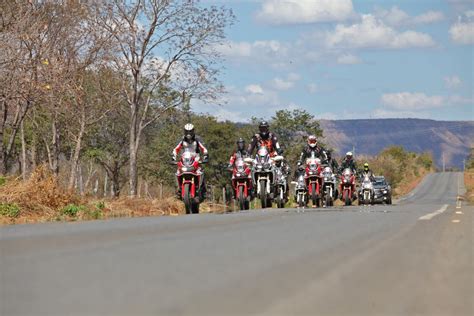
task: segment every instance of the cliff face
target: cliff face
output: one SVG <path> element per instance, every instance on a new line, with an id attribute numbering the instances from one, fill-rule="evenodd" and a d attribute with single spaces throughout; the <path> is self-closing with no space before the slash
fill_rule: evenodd
<path id="1" fill-rule="evenodd" d="M 332 147 L 341 155 L 355 147 L 356 154 L 375 155 L 387 146 L 396 145 L 402 146 L 407 150 L 417 152 L 423 152 L 427 151 L 432 153 L 438 166 L 442 166 L 443 154 L 447 168 L 452 167 L 462 168 L 464 159 L 470 154 L 470 148 L 474 146 L 474 121 L 439 121 L 419 119 L 371 119 L 369 120 L 322 120 L 320 124 L 324 131 L 325 142 Z"/>

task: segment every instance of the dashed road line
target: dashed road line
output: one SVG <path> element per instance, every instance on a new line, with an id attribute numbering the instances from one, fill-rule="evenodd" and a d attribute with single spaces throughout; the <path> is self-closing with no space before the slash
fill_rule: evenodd
<path id="1" fill-rule="evenodd" d="M 452 223 L 458 223 L 461 221 L 459 220 L 455 219 L 457 220 L 452 220 Z"/>
<path id="2" fill-rule="evenodd" d="M 419 220 L 430 220 L 434 217 L 440 214 L 441 214 L 447 210 L 448 206 L 449 205 L 444 205 L 444 206 L 436 211 L 425 215 L 420 217 Z"/>

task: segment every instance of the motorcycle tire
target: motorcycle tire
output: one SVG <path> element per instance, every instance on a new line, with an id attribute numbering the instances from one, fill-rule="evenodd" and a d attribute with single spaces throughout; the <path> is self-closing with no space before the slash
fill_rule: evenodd
<path id="1" fill-rule="evenodd" d="M 240 210 L 245 210 L 246 208 L 246 199 L 244 195 L 244 189 L 241 185 L 239 188 L 238 194 L 238 198 Z"/>
<path id="2" fill-rule="evenodd" d="M 346 196 L 345 199 L 345 206 L 350 206 L 352 205 L 352 201 L 350 197 L 348 196 Z"/>
<path id="3" fill-rule="evenodd" d="M 316 191 L 316 185 L 314 182 L 311 186 L 311 192 L 312 190 L 311 197 L 313 205 L 314 206 L 315 206 L 319 207 L 319 203 Z"/>
<path id="4" fill-rule="evenodd" d="M 190 186 L 189 184 L 185 184 L 184 189 L 183 201 L 185 206 L 185 210 L 186 214 L 190 214 L 193 213 L 193 205 L 192 198 L 190 195 Z"/>
<path id="5" fill-rule="evenodd" d="M 200 203 L 193 202 L 192 205 L 192 213 L 195 214 L 199 214 Z"/>
<path id="6" fill-rule="evenodd" d="M 266 184 L 266 180 L 260 180 L 260 184 L 259 182 L 260 188 L 260 196 L 261 206 L 262 208 L 266 208 L 267 206 L 267 199 Z"/>
<path id="7" fill-rule="evenodd" d="M 304 200 L 302 195 L 298 195 L 298 199 L 297 197 L 298 201 L 297 200 L 298 204 L 298 208 L 299 206 L 300 208 L 305 206 Z"/>
<path id="8" fill-rule="evenodd" d="M 330 195 L 328 194 L 326 194 L 326 200 L 325 198 L 326 207 L 331 207 L 332 205 L 332 199 Z"/>

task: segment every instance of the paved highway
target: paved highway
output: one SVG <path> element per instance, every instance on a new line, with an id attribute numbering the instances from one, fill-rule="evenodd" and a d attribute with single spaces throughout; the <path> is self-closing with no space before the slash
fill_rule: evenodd
<path id="1" fill-rule="evenodd" d="M 0 315 L 7 315 L 473 315 L 473 244 L 473 207 L 456 208 L 456 196 L 463 188 L 462 173 L 440 173 L 428 176 L 413 193 L 393 206 L 358 206 L 298 212 L 294 209 L 260 211 L 219 215 L 209 214 L 173 217 L 139 218 L 76 223 L 56 223 L 36 225 L 19 225 L 0 228 Z"/>

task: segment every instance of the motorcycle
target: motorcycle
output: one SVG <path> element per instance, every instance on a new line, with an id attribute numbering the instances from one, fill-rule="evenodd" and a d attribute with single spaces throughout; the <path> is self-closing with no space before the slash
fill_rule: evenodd
<path id="1" fill-rule="evenodd" d="M 283 172 L 282 168 L 276 166 L 274 167 L 275 171 L 275 187 L 274 192 L 275 190 L 276 201 L 278 208 L 284 208 L 285 204 L 287 201 L 287 193 L 288 189 L 287 184 L 287 175 Z M 283 156 L 278 156 L 273 158 L 274 163 L 275 162 L 283 160 Z"/>
<path id="2" fill-rule="evenodd" d="M 361 189 L 359 193 L 359 205 L 363 204 L 366 205 L 370 204 L 374 204 L 374 188 L 373 184 L 368 175 L 365 175 L 362 182 L 361 187 Z"/>
<path id="3" fill-rule="evenodd" d="M 313 153 L 312 156 L 306 160 L 305 178 L 308 194 L 312 202 L 313 207 L 319 207 L 321 199 L 321 186 L 322 182 L 321 177 L 321 160 L 318 158 L 316 158 Z"/>
<path id="4" fill-rule="evenodd" d="M 336 198 L 337 194 L 337 186 L 336 181 L 337 183 L 336 177 L 332 170 L 329 166 L 325 166 L 322 172 L 322 177 L 323 185 L 322 183 L 323 190 L 322 190 L 324 198 L 325 206 L 325 207 L 329 207 L 334 205 L 334 199 Z"/>
<path id="5" fill-rule="evenodd" d="M 261 202 L 261 207 L 263 208 L 272 207 L 272 204 L 274 196 L 273 190 L 275 181 L 275 171 L 273 163 L 276 159 L 283 159 L 278 156 L 271 158 L 267 147 L 262 146 L 258 150 L 255 159 L 250 158 L 246 158 L 244 161 L 247 163 L 252 164 L 252 181 L 256 188 L 256 195 Z"/>
<path id="6" fill-rule="evenodd" d="M 177 163 L 177 170 L 176 175 L 178 184 L 181 189 L 181 200 L 184 202 L 186 214 L 195 214 L 199 213 L 199 207 L 202 200 L 202 192 L 203 172 L 200 165 L 207 162 L 205 161 L 200 161 L 200 155 L 189 149 L 185 149 L 181 155 L 180 159 Z"/>
<path id="7" fill-rule="evenodd" d="M 244 160 L 245 159 L 240 157 L 235 160 L 233 169 L 232 180 L 232 185 L 235 191 L 235 198 L 238 202 L 240 210 L 248 210 L 250 206 L 250 202 L 251 196 L 250 192 L 252 188 L 251 170 L 248 165 Z"/>
<path id="8" fill-rule="evenodd" d="M 298 208 L 302 208 L 306 207 L 308 194 L 307 193 L 307 189 L 304 170 L 298 174 L 297 181 L 294 181 L 291 183 L 295 185 L 295 200 L 297 204 Z"/>
<path id="9" fill-rule="evenodd" d="M 342 201 L 346 204 L 344 205 L 348 206 L 352 205 L 353 197 L 355 189 L 355 176 L 353 172 L 350 168 L 345 168 L 341 176 L 341 183 Z"/>

